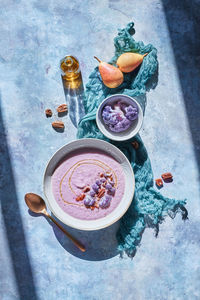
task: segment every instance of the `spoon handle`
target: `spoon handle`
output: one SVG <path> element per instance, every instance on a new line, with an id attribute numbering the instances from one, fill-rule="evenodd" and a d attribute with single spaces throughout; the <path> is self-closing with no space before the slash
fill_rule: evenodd
<path id="1" fill-rule="evenodd" d="M 65 233 L 65 234 L 79 249 L 83 252 L 87 251 L 86 250 L 84 246 L 75 238 L 68 232 L 53 218 L 52 217 L 52 216 L 48 214 L 47 216 L 56 224 L 63 233 Z"/>

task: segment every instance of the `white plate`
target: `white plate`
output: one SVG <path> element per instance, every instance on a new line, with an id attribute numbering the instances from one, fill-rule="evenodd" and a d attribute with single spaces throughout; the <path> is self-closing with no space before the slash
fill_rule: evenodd
<path id="1" fill-rule="evenodd" d="M 96 117 L 96 122 L 99 129 L 104 135 L 110 139 L 117 141 L 124 141 L 130 139 L 136 135 L 139 131 L 141 128 L 143 121 L 143 112 L 141 107 L 137 100 L 129 96 L 121 94 L 117 94 L 110 96 L 103 100 L 99 106 L 97 110 Z M 132 105 L 134 107 L 138 107 L 138 117 L 137 119 L 133 121 L 132 125 L 126 130 L 121 132 L 114 132 L 110 130 L 108 126 L 104 123 L 102 116 L 102 112 L 103 108 L 107 105 L 112 105 L 119 100 L 128 105 Z"/>
<path id="2" fill-rule="evenodd" d="M 121 218 L 127 210 L 130 205 L 133 198 L 135 186 L 135 180 L 133 171 L 131 165 L 126 157 L 118 148 L 111 144 L 102 140 L 94 139 L 83 139 L 74 141 L 67 144 L 58 150 L 52 157 L 47 165 L 44 176 L 43 187 L 46 198 L 46 202 L 48 206 L 54 215 L 61 221 L 67 225 L 77 229 L 86 230 L 97 230 L 109 226 Z M 70 153 L 75 150 L 86 148 L 91 148 L 103 151 L 113 157 L 121 166 L 124 172 L 125 178 L 125 189 L 123 197 L 118 205 L 111 213 L 104 217 L 99 219 L 93 220 L 83 220 L 75 218 L 63 211 L 56 201 L 53 194 L 52 189 L 51 178 L 56 167 L 60 161 Z"/>

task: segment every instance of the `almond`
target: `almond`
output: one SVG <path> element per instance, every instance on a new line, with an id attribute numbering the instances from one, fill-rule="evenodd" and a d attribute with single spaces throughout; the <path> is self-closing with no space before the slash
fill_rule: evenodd
<path id="1" fill-rule="evenodd" d="M 58 113 L 63 113 L 68 111 L 68 109 L 67 104 L 62 104 L 58 106 L 56 110 L 57 110 Z"/>
<path id="2" fill-rule="evenodd" d="M 52 110 L 50 109 L 46 109 L 45 111 L 46 117 L 51 117 L 52 115 Z"/>
<path id="3" fill-rule="evenodd" d="M 64 123 L 61 121 L 54 121 L 56 122 L 52 122 L 52 127 L 55 128 L 62 128 L 60 129 L 64 128 Z"/>

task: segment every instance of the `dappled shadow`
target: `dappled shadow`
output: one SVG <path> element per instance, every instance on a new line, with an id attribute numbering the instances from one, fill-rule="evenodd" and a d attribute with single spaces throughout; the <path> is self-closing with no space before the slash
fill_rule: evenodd
<path id="1" fill-rule="evenodd" d="M 55 235 L 58 241 L 65 250 L 71 254 L 75 256 L 85 260 L 96 261 L 105 260 L 113 257 L 120 253 L 117 250 L 117 246 L 116 233 L 119 226 L 118 222 L 104 229 L 95 231 L 85 231 L 74 229 L 64 224 L 51 213 L 51 216 L 68 232 L 85 246 L 86 250 L 85 252 L 81 252 L 65 234 L 51 221 L 48 217 L 41 213 L 37 214 L 29 210 L 28 209 L 28 213 L 33 217 L 44 217 L 52 227 Z"/>
<path id="2" fill-rule="evenodd" d="M 197 163 L 200 173 L 200 0 L 186 0 L 182 1 L 178 0 L 162 0 L 172 45 L 176 64 L 184 100 L 189 126 L 191 133 Z"/>
<path id="3" fill-rule="evenodd" d="M 119 226 L 119 222 L 116 223 L 104 229 L 93 231 L 85 231 L 74 229 L 68 226 L 61 223 L 62 226 L 75 237 L 85 246 L 86 250 L 85 252 L 81 252 L 59 229 L 56 225 L 52 223 L 53 230 L 58 241 L 64 249 L 73 255 L 82 259 L 92 261 L 97 261 L 106 260 L 115 256 L 120 253 L 117 250 L 117 246 L 116 233 Z M 60 222 L 53 214 L 51 215 L 59 222 Z"/>
<path id="4" fill-rule="evenodd" d="M 36 300 L 37 298 L 31 266 L 24 231 L 23 225 L 18 202 L 15 185 L 9 153 L 9 150 L 7 144 L 5 130 L 2 117 L 1 110 L 1 105 L 0 108 L 0 196 L 2 213 L 2 217 L 5 227 L 5 231 L 8 243 L 9 250 L 10 254 L 17 286 L 19 297 L 21 299 L 25 299 Z"/>

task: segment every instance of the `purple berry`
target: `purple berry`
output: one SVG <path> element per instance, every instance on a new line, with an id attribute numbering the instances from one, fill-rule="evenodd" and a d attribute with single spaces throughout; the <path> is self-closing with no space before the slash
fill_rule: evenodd
<path id="1" fill-rule="evenodd" d="M 111 113 L 109 112 L 112 112 L 112 110 L 111 106 L 108 105 L 104 107 L 103 111 Z"/>
<path id="2" fill-rule="evenodd" d="M 94 190 L 91 190 L 90 192 L 90 196 L 93 197 L 95 197 L 95 193 L 96 194 Z"/>
<path id="3" fill-rule="evenodd" d="M 125 118 L 122 123 L 122 126 L 126 128 L 130 127 L 131 123 L 130 120 L 129 120 L 126 118 Z"/>
<path id="4" fill-rule="evenodd" d="M 102 115 L 104 123 L 108 125 L 110 124 L 110 115 L 107 113 L 103 113 Z"/>
<path id="5" fill-rule="evenodd" d="M 108 190 L 108 194 L 114 196 L 115 192 L 115 188 L 113 186 L 112 188 Z"/>
<path id="6" fill-rule="evenodd" d="M 110 130 L 111 130 L 115 132 L 119 132 L 124 131 L 130 127 L 131 123 L 132 122 L 125 117 L 123 117 L 122 121 L 120 121 L 115 125 L 109 125 Z"/>
<path id="7" fill-rule="evenodd" d="M 100 203 L 99 201 L 99 206 L 102 208 L 107 208 L 110 204 L 112 197 L 108 195 L 104 196 L 103 199 L 102 197 Z"/>
<path id="8" fill-rule="evenodd" d="M 135 120 L 138 116 L 138 109 L 136 107 L 132 107 L 130 104 L 129 106 L 125 108 L 125 116 L 131 121 Z"/>
<path id="9" fill-rule="evenodd" d="M 105 178 L 101 178 L 100 181 L 102 183 L 106 182 L 106 179 Z"/>
<path id="10" fill-rule="evenodd" d="M 92 187 L 92 189 L 95 190 L 93 191 L 97 193 L 99 189 L 99 186 L 97 184 L 93 184 Z"/>
<path id="11" fill-rule="evenodd" d="M 130 105 L 125 108 L 125 112 L 133 112 L 138 110 L 134 107 Z"/>
<path id="12" fill-rule="evenodd" d="M 112 185 L 108 183 L 107 183 L 105 187 L 107 190 L 111 190 L 112 189 Z"/>
<path id="13" fill-rule="evenodd" d="M 87 195 L 84 200 L 84 204 L 87 206 L 91 206 L 95 203 L 95 199 L 91 197 L 88 195 Z"/>
<path id="14" fill-rule="evenodd" d="M 109 178 L 108 183 L 113 186 L 114 186 L 115 183 L 114 180 L 110 180 Z"/>
<path id="15" fill-rule="evenodd" d="M 100 180 L 96 180 L 96 185 L 100 186 L 101 185 L 101 181 Z"/>
<path id="16" fill-rule="evenodd" d="M 136 118 L 137 120 L 138 114 L 139 113 L 129 112 L 126 114 L 126 118 L 130 120 L 131 121 L 135 120 Z"/>
<path id="17" fill-rule="evenodd" d="M 121 132 L 126 130 L 131 126 L 131 122 L 135 120 L 138 116 L 138 108 L 131 105 L 128 105 L 119 101 L 118 102 L 114 104 L 114 108 L 112 110 L 112 107 L 108 105 L 104 107 L 102 114 L 103 119 L 104 123 L 108 126 L 111 131 L 117 132 Z"/>

